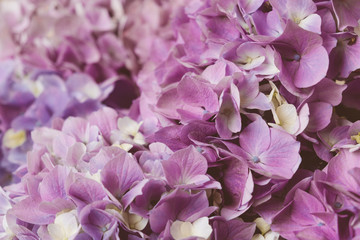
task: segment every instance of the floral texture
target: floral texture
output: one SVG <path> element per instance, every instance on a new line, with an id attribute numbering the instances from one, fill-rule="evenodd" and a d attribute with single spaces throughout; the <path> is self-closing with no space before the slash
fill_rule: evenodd
<path id="1" fill-rule="evenodd" d="M 177 240 L 186 239 L 233 240 L 322 239 L 347 240 L 360 238 L 360 105 L 358 99 L 360 89 L 360 0 L 122 0 L 0 0 L 0 239 L 78 240 L 123 239 Z"/>

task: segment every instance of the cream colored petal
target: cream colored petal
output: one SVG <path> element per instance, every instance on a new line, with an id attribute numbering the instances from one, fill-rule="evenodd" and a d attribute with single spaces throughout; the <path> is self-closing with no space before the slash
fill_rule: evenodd
<path id="1" fill-rule="evenodd" d="M 101 93 L 101 91 L 98 85 L 94 82 L 88 82 L 87 84 L 83 86 L 82 91 L 88 98 L 92 99 L 96 99 L 100 97 Z"/>
<path id="2" fill-rule="evenodd" d="M 129 214 L 128 219 L 130 228 L 135 229 L 140 231 L 144 229 L 146 226 L 148 222 L 148 219 L 142 217 L 136 214 Z"/>
<path id="3" fill-rule="evenodd" d="M 272 106 L 271 110 L 274 120 L 276 124 L 280 125 L 280 120 L 277 114 L 276 109 L 276 108 Z"/>
<path id="4" fill-rule="evenodd" d="M 176 240 L 178 240 L 192 236 L 192 224 L 189 222 L 187 222 L 179 221 L 178 220 L 174 222 L 173 223 L 170 228 L 170 233 L 172 237 Z"/>
<path id="5" fill-rule="evenodd" d="M 251 58 L 249 57 L 244 64 L 241 64 L 240 67 L 245 70 L 250 70 L 255 68 L 261 65 L 265 60 L 265 56 L 259 56 L 255 58 Z"/>
<path id="6" fill-rule="evenodd" d="M 144 136 L 140 133 L 138 132 L 134 137 L 133 141 L 137 144 L 142 145 L 144 145 L 146 143 L 145 140 Z"/>
<path id="7" fill-rule="evenodd" d="M 268 231 L 270 232 L 266 233 L 264 237 L 265 237 L 265 240 L 278 240 L 280 236 L 279 233 L 274 232 L 272 231 Z"/>
<path id="8" fill-rule="evenodd" d="M 299 128 L 299 122 L 298 118 L 297 111 L 294 105 L 290 104 L 283 104 L 276 109 L 276 113 L 280 121 L 280 125 L 289 133 L 291 134 L 295 134 Z"/>
<path id="9" fill-rule="evenodd" d="M 252 238 L 251 240 L 265 240 L 264 236 L 263 236 L 260 234 L 255 234 Z"/>
<path id="10" fill-rule="evenodd" d="M 63 229 L 60 225 L 56 224 L 49 224 L 47 227 L 49 234 L 53 240 L 64 240 L 65 233 Z"/>
<path id="11" fill-rule="evenodd" d="M 133 146 L 132 144 L 124 143 L 122 144 L 114 144 L 111 146 L 115 146 L 120 148 L 128 152 Z"/>
<path id="12" fill-rule="evenodd" d="M 263 234 L 267 233 L 270 229 L 270 224 L 269 224 L 262 218 L 258 218 L 254 221 L 256 224 L 256 226 L 261 232 Z"/>
<path id="13" fill-rule="evenodd" d="M 79 231 L 79 224 L 76 215 L 76 210 L 72 210 L 72 211 L 64 213 L 55 218 L 55 223 L 61 225 L 65 231 L 67 237 L 69 237 L 75 234 Z"/>
<path id="14" fill-rule="evenodd" d="M 209 238 L 213 230 L 209 223 L 209 219 L 206 217 L 202 217 L 193 222 L 193 235 L 191 236 L 203 237 L 201 238 L 207 239 Z"/>
<path id="15" fill-rule="evenodd" d="M 137 122 L 126 116 L 127 117 L 119 118 L 118 121 L 118 129 L 125 134 L 133 136 L 135 136 L 137 132 L 138 132 L 141 125 L 142 124 L 138 124 Z"/>
<path id="16" fill-rule="evenodd" d="M 25 143 L 26 139 L 26 133 L 24 130 L 20 130 L 16 131 L 14 129 L 10 129 L 8 130 L 7 130 L 3 137 L 3 145 L 8 148 L 10 148 L 12 149 L 20 146 Z"/>

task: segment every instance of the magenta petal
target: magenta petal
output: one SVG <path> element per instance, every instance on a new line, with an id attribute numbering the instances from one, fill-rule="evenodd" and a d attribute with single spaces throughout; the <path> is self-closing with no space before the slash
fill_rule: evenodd
<path id="1" fill-rule="evenodd" d="M 218 96 L 213 90 L 205 81 L 198 77 L 192 76 L 187 73 L 178 84 L 177 91 L 181 99 L 186 103 L 192 106 L 197 107 L 203 107 L 207 110 L 211 112 L 216 111 L 218 108 L 219 103 L 218 102 Z"/>
<path id="2" fill-rule="evenodd" d="M 27 154 L 27 165 L 28 171 L 30 174 L 34 174 L 34 175 L 38 173 L 44 168 L 45 168 L 44 164 L 41 159 L 42 158 L 40 157 L 46 153 L 46 149 L 44 148 L 40 148 L 39 150 L 35 151 L 29 151 Z"/>
<path id="3" fill-rule="evenodd" d="M 89 136 L 89 126 L 90 128 L 88 121 L 82 118 L 69 117 L 64 123 L 62 130 L 64 133 L 69 135 L 75 137 L 77 141 L 81 141 L 88 140 Z"/>
<path id="4" fill-rule="evenodd" d="M 37 128 L 33 131 L 31 133 L 31 137 L 36 144 L 45 146 L 49 149 L 52 149 L 53 141 L 56 138 L 62 133 L 56 130 L 44 127 L 40 127 L 42 128 Z"/>
<path id="5" fill-rule="evenodd" d="M 23 221 L 34 224 L 48 224 L 53 222 L 55 217 L 53 214 L 49 214 L 41 211 L 39 210 L 40 203 L 39 199 L 34 199 L 30 197 L 27 198 L 19 202 L 12 208 L 11 212 L 18 218 Z"/>
<path id="6" fill-rule="evenodd" d="M 109 15 L 109 13 L 106 8 L 101 7 L 97 7 L 87 11 L 87 19 L 88 19 L 90 23 L 92 28 L 97 31 L 106 31 L 113 30 L 115 27 L 114 23 Z"/>
<path id="7" fill-rule="evenodd" d="M 280 130 L 274 129 L 270 129 L 271 139 L 271 143 L 268 150 L 259 156 L 261 162 L 264 163 L 263 169 L 271 173 L 274 178 L 283 178 L 290 179 L 299 167 L 301 160 L 299 153 L 300 147 L 300 143 L 296 141 L 291 135 Z"/>
<path id="8" fill-rule="evenodd" d="M 72 48 L 76 50 L 76 53 L 84 62 L 89 64 L 98 62 L 100 59 L 100 53 L 93 39 L 89 37 L 80 40 L 80 39 L 70 36 L 72 37 L 67 37 L 67 40 L 69 44 Z"/>
<path id="9" fill-rule="evenodd" d="M 288 62 L 282 60 L 279 53 L 275 55 L 275 62 L 276 66 L 280 69 L 279 78 L 281 82 L 281 83 L 286 89 L 288 91 L 294 95 L 295 96 L 306 98 L 307 97 L 312 94 L 312 89 L 308 89 L 308 88 L 304 89 L 300 89 L 295 86 L 293 81 L 293 77 L 294 73 L 292 72 L 296 72 L 299 67 L 299 62 L 294 61 Z"/>
<path id="10" fill-rule="evenodd" d="M 353 135 L 357 135 L 360 131 L 360 120 L 359 120 L 355 122 L 350 126 L 350 127 L 348 131 L 348 135 L 353 136 Z"/>
<path id="11" fill-rule="evenodd" d="M 271 109 L 268 98 L 267 99 L 266 95 L 260 92 L 252 101 L 247 104 L 246 108 L 251 109 L 257 109 L 265 111 Z"/>
<path id="12" fill-rule="evenodd" d="M 307 130 L 311 132 L 314 132 L 319 131 L 325 128 L 330 122 L 333 109 L 331 105 L 327 103 L 321 102 L 315 102 L 313 103 L 309 103 L 310 116 L 308 125 L 306 129 Z"/>
<path id="13" fill-rule="evenodd" d="M 253 180 L 247 164 L 237 159 L 229 159 L 223 161 L 225 166 L 224 170 L 222 183 L 224 195 L 228 197 L 225 199 L 224 206 L 221 211 L 221 215 L 228 220 L 234 218 L 238 216 L 247 210 L 250 205 L 249 203 L 252 198 L 252 194 L 254 186 Z"/>
<path id="14" fill-rule="evenodd" d="M 39 210 L 43 211 L 42 212 L 55 215 L 60 212 L 65 210 L 66 211 L 71 209 L 75 209 L 76 207 L 75 203 L 70 199 L 68 198 L 57 198 L 49 202 L 41 202 L 39 206 Z"/>
<path id="15" fill-rule="evenodd" d="M 360 110 L 360 101 L 355 100 L 358 99 L 358 94 L 360 91 L 360 79 L 355 79 L 355 80 L 350 82 L 348 85 L 347 89 L 344 91 L 343 98 L 343 103 L 346 107 L 350 107 L 355 109 Z"/>
<path id="16" fill-rule="evenodd" d="M 101 239 L 111 232 L 115 231 L 116 226 L 117 226 L 115 217 L 109 213 L 105 210 L 109 202 L 105 201 L 97 201 L 90 204 L 85 207 L 80 211 L 79 216 L 79 220 L 81 224 L 83 230 L 95 239 Z"/>
<path id="17" fill-rule="evenodd" d="M 244 194 L 246 180 L 249 174 L 249 170 L 247 166 L 247 165 L 240 161 L 233 159 L 225 161 L 226 166 L 226 170 L 224 172 L 224 184 L 226 189 L 231 192 L 230 196 L 231 195 L 233 199 L 236 199 L 236 201 L 230 201 L 236 204 L 241 203 L 242 195 L 243 192 Z"/>
<path id="18" fill-rule="evenodd" d="M 240 146 L 247 152 L 254 156 L 258 156 L 269 147 L 270 143 L 270 131 L 265 121 L 260 118 L 258 118 L 253 122 L 248 125 L 241 133 L 239 138 L 240 142 Z"/>
<path id="19" fill-rule="evenodd" d="M 298 222 L 303 225 L 309 225 L 314 224 L 316 220 L 314 218 L 310 213 L 324 212 L 325 210 L 324 206 L 322 205 L 318 199 L 306 192 L 300 189 L 298 189 L 295 194 L 294 199 L 294 201 L 292 211 L 292 216 L 293 220 Z"/>
<path id="20" fill-rule="evenodd" d="M 336 217 L 334 213 L 328 212 L 320 199 L 315 196 L 308 193 L 299 188 L 298 188 L 292 198 L 290 203 L 273 218 L 272 225 L 272 229 L 278 232 L 287 239 L 338 239 L 334 231 L 337 225 L 336 221 L 331 221 Z M 305 238 L 299 237 L 300 235 Z"/>
<path id="21" fill-rule="evenodd" d="M 143 194 L 143 189 L 146 184 L 148 181 L 148 179 L 144 179 L 138 183 L 131 188 L 130 190 L 125 193 L 121 200 L 121 203 L 124 208 L 127 208 L 134 199 L 138 196 Z"/>
<path id="22" fill-rule="evenodd" d="M 192 113 L 196 116 L 197 115 L 202 116 L 203 114 L 203 110 L 201 107 L 202 103 L 201 96 L 197 96 L 193 102 L 192 102 L 191 97 L 191 95 L 186 96 L 187 100 L 192 103 L 189 103 L 185 103 L 183 99 L 180 96 L 178 92 L 177 88 L 170 88 L 162 93 L 158 100 L 156 106 L 159 112 L 168 118 L 177 119 L 181 118 L 180 117 L 179 113 L 175 110 L 182 109 Z M 182 90 L 187 91 L 187 88 Z M 197 93 L 201 95 L 199 92 Z M 186 95 L 186 93 L 183 94 Z M 192 106 L 195 105 L 197 106 Z"/>
<path id="23" fill-rule="evenodd" d="M 348 171 L 348 172 L 354 179 L 359 187 L 360 185 L 360 167 L 355 167 Z"/>
<path id="24" fill-rule="evenodd" d="M 111 130 L 116 129 L 117 129 L 117 120 L 118 116 L 117 112 L 113 109 L 111 108 L 105 107 L 100 110 L 92 113 L 89 117 L 88 120 L 91 125 L 96 125 L 99 129 L 106 140 L 110 141 Z"/>
<path id="25" fill-rule="evenodd" d="M 296 235 L 297 238 L 302 239 L 344 239 L 342 238 L 337 238 L 339 237 L 337 233 L 335 233 L 333 229 L 330 229 L 330 227 L 326 228 L 321 228 L 317 226 L 313 226 L 315 227 L 309 227 L 303 230 L 298 232 Z"/>
<path id="26" fill-rule="evenodd" d="M 319 47 L 311 49 L 308 53 L 303 54 L 301 57 L 300 64 L 295 76 L 294 81 L 295 86 L 300 88 L 304 88 L 309 87 L 314 85 L 324 78 L 328 69 L 329 59 L 326 50 L 321 45 Z"/>
<path id="27" fill-rule="evenodd" d="M 47 201 L 51 201 L 57 198 L 66 198 L 65 182 L 68 172 L 66 168 L 60 166 L 56 166 L 42 181 L 39 185 L 39 190 L 42 200 Z"/>
<path id="28" fill-rule="evenodd" d="M 222 239 L 231 240 L 236 240 L 240 239 L 245 240 L 251 240 L 255 232 L 256 228 L 256 224 L 253 222 L 244 222 L 243 220 L 239 219 L 235 219 L 228 221 L 224 219 L 219 218 L 215 218 L 213 223 L 214 235 L 214 240 L 224 240 Z"/>
<path id="29" fill-rule="evenodd" d="M 329 61 L 327 52 L 322 45 L 322 38 L 317 34 L 304 30 L 291 21 L 288 21 L 283 34 L 273 42 L 277 51 L 281 54 L 283 67 L 280 67 L 280 80 L 287 88 L 293 84 L 298 88 L 304 88 L 312 86 L 316 84 L 324 78 L 328 69 Z"/>
<path id="30" fill-rule="evenodd" d="M 213 84 L 217 84 L 218 83 L 225 77 L 226 73 L 226 65 L 225 61 L 221 60 L 218 60 L 215 64 L 211 65 L 204 70 L 202 74 L 202 78 L 203 77 L 211 83 Z"/>
<path id="31" fill-rule="evenodd" d="M 179 186 L 197 184 L 195 185 L 199 185 L 209 180 L 209 177 L 205 176 L 208 167 L 207 162 L 204 156 L 197 151 L 192 145 L 186 148 L 176 152 L 167 160 L 161 162 L 164 170 L 165 176 L 170 186 L 174 187 Z"/>
<path id="32" fill-rule="evenodd" d="M 79 163 L 83 162 L 82 161 L 83 156 L 86 154 L 86 147 L 83 143 L 79 142 L 77 142 L 69 148 L 66 155 L 66 160 L 65 162 L 70 166 L 76 167 L 78 164 Z"/>
<path id="33" fill-rule="evenodd" d="M 18 50 L 16 45 L 12 38 L 11 33 L 3 23 L 1 23 L 0 28 L 1 34 L 2 32 L 2 37 L 0 40 L 0 60 L 3 60 L 8 58 L 15 54 Z"/>
<path id="34" fill-rule="evenodd" d="M 180 134 L 183 127 L 178 125 L 173 125 L 175 126 L 171 126 L 165 127 L 156 132 L 154 137 L 155 141 L 163 143 L 167 145 L 171 150 L 175 151 L 187 147 L 187 145 L 182 142 L 181 136 Z"/>
<path id="35" fill-rule="evenodd" d="M 66 155 L 70 147 L 75 144 L 76 141 L 75 140 L 73 137 L 68 135 L 61 132 L 62 133 L 59 133 L 57 137 L 53 139 L 52 146 L 53 150 L 57 157 L 65 158 Z"/>
<path id="36" fill-rule="evenodd" d="M 121 41 L 113 34 L 108 33 L 102 36 L 97 40 L 100 49 L 102 53 L 102 56 L 106 62 L 107 63 L 111 66 L 118 67 L 124 64 L 123 59 L 126 55 L 126 51 Z"/>
<path id="37" fill-rule="evenodd" d="M 101 184 L 92 179 L 87 178 L 80 175 L 76 175 L 78 176 L 75 176 L 75 180 L 69 187 L 68 192 L 69 196 L 73 199 L 77 206 L 81 208 L 85 206 L 86 205 L 98 200 L 102 200 L 106 198 L 107 196 L 103 187 Z"/>
<path id="38" fill-rule="evenodd" d="M 287 13 L 288 7 L 286 7 L 288 0 L 269 0 L 269 2 L 270 2 L 272 6 L 275 11 L 279 12 L 280 15 L 285 16 Z"/>
<path id="39" fill-rule="evenodd" d="M 108 147 L 103 147 L 96 155 L 91 158 L 89 164 L 88 163 L 89 172 L 93 174 L 97 173 L 97 171 L 103 169 L 106 164 L 110 161 L 116 158 L 121 154 L 122 150 L 117 147 L 110 146 Z M 85 162 L 83 161 L 83 163 L 87 163 Z"/>
<path id="40" fill-rule="evenodd" d="M 179 189 L 175 189 L 174 191 L 167 195 L 163 196 L 161 200 L 156 205 L 153 210 L 151 210 L 149 219 L 151 228 L 155 233 L 159 233 L 164 230 L 166 225 L 169 220 L 173 221 L 177 220 L 193 222 L 199 218 L 210 215 L 217 207 L 209 207 L 209 203 L 205 191 L 201 191 L 195 194 L 190 195 L 189 193 Z"/>
<path id="41" fill-rule="evenodd" d="M 105 187 L 117 198 L 121 198 L 126 191 L 129 190 L 132 185 L 137 182 L 142 180 L 144 178 L 143 173 L 140 167 L 137 162 L 133 157 L 123 150 L 119 149 L 118 153 L 116 154 L 116 158 L 114 158 L 107 163 L 101 171 L 101 180 Z"/>
<path id="42" fill-rule="evenodd" d="M 244 9 L 244 11 L 248 14 L 255 12 L 259 7 L 263 4 L 264 0 L 240 0 L 239 2 L 239 6 Z"/>
<path id="43" fill-rule="evenodd" d="M 136 197 L 131 205 L 131 212 L 133 212 L 141 216 L 146 217 L 147 217 L 149 209 L 149 206 L 152 207 L 152 202 L 157 201 L 166 190 L 164 181 L 160 180 L 151 180 L 146 183 L 146 184 L 142 190 L 142 194 Z"/>
<path id="44" fill-rule="evenodd" d="M 346 27 L 349 26 L 355 27 L 358 25 L 358 21 L 360 18 L 360 2 L 356 0 L 345 0 L 347 1 L 341 0 L 332 0 L 332 2 L 337 18 L 339 22 L 339 29 L 342 30 Z"/>
<path id="45" fill-rule="evenodd" d="M 322 42 L 322 38 L 317 34 L 307 31 L 301 28 L 293 22 L 292 21 L 288 21 L 285 29 L 282 35 L 277 38 L 277 39 L 272 43 L 276 45 L 276 47 L 281 48 L 281 45 L 284 46 L 288 45 L 294 48 L 294 50 L 298 51 L 299 54 L 311 49 L 315 47 L 321 46 Z M 294 39 L 298 39 L 298 41 L 293 41 Z"/>
<path id="46" fill-rule="evenodd" d="M 327 78 L 325 78 L 315 86 L 315 89 L 313 94 L 308 100 L 308 102 L 312 102 L 317 101 L 322 102 L 326 102 L 332 105 L 332 106 L 336 106 L 340 104 L 342 100 L 342 95 L 343 91 L 347 88 L 347 85 L 340 85 L 331 80 Z"/>
<path id="47" fill-rule="evenodd" d="M 232 136 L 232 132 L 233 133 L 239 132 L 241 129 L 241 119 L 239 109 L 235 101 L 230 94 L 226 93 L 225 92 L 222 99 L 222 103 L 220 107 L 219 112 L 215 120 L 216 128 L 221 138 L 229 138 Z"/>
<path id="48" fill-rule="evenodd" d="M 317 9 L 315 4 L 312 0 L 308 0 L 296 1 L 287 0 L 286 3 L 286 8 L 288 11 L 290 15 L 294 15 L 302 19 L 311 14 L 315 12 L 316 12 Z"/>
<path id="49" fill-rule="evenodd" d="M 355 169 L 360 167 L 360 163 L 358 160 L 360 157 L 360 153 L 358 152 L 351 153 L 347 151 L 342 151 L 336 156 L 330 160 L 328 167 L 328 177 L 327 181 L 336 184 L 340 184 L 344 186 L 349 190 L 355 192 L 359 192 L 360 188 L 357 182 L 357 179 L 353 177 L 350 173 L 356 171 Z"/>
<path id="50" fill-rule="evenodd" d="M 213 123 L 202 121 L 192 121 L 192 122 L 182 127 L 181 131 L 180 132 L 180 137 L 181 141 L 187 145 L 190 145 L 197 142 L 201 142 L 204 143 L 208 141 L 207 138 L 210 136 L 215 136 L 217 132 L 215 127 Z"/>
<path id="51" fill-rule="evenodd" d="M 347 78 L 350 74 L 352 72 L 360 68 L 360 61 L 358 61 L 358 57 L 360 53 L 360 41 L 358 36 L 354 36 L 350 34 L 344 34 L 337 36 L 337 43 L 336 47 L 332 49 L 329 56 L 330 60 L 330 67 L 328 73 L 329 77 L 334 78 L 340 77 Z M 354 41 L 356 42 L 351 42 Z"/>

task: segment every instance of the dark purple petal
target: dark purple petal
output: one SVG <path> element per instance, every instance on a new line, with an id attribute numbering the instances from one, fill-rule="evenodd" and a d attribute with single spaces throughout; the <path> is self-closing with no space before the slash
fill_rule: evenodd
<path id="1" fill-rule="evenodd" d="M 186 221 L 194 221 L 201 217 L 207 216 L 213 212 L 217 208 L 213 207 L 210 207 L 207 199 L 206 194 L 204 191 L 192 195 L 179 189 L 176 189 L 171 193 L 163 197 L 154 208 L 150 213 L 149 219 L 151 228 L 155 233 L 159 233 L 163 231 L 169 220 L 173 221 L 177 220 Z"/>

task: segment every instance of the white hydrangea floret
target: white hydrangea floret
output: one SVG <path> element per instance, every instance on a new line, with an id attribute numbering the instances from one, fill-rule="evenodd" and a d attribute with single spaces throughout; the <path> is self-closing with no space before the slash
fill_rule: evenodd
<path id="1" fill-rule="evenodd" d="M 139 130 L 142 124 L 142 122 L 138 123 L 130 118 L 126 116 L 127 117 L 119 118 L 118 121 L 118 130 L 116 130 L 112 131 L 111 138 L 113 145 L 118 146 L 124 149 L 125 150 L 130 150 L 128 149 L 132 147 L 132 144 L 144 145 L 145 143 L 145 139 L 143 135 L 139 132 Z"/>
<path id="2" fill-rule="evenodd" d="M 255 222 L 257 227 L 261 232 L 263 234 L 267 233 L 270 229 L 270 224 L 269 224 L 262 218 L 258 218 L 253 221 Z"/>
<path id="3" fill-rule="evenodd" d="M 254 220 L 255 224 L 256 222 L 256 226 L 261 232 L 261 234 L 255 234 L 252 238 L 251 240 L 278 240 L 280 235 L 278 233 L 271 231 L 271 227 L 269 223 L 268 223 L 262 218 L 260 217 Z"/>
<path id="4" fill-rule="evenodd" d="M 193 223 L 189 222 L 185 222 L 177 220 L 176 221 L 172 223 L 170 230 L 171 236 L 176 240 L 184 239 L 190 237 L 197 237 L 201 239 L 208 239 L 210 236 L 212 232 L 212 228 L 209 224 L 209 219 L 206 217 L 202 217 L 193 222 Z"/>
<path id="5" fill-rule="evenodd" d="M 58 214 L 55 219 L 54 223 L 47 226 L 48 231 L 53 240 L 70 240 L 75 238 L 79 232 L 81 228 L 81 226 L 78 221 L 76 214 L 76 210 L 74 210 L 67 212 Z"/>
<path id="6" fill-rule="evenodd" d="M 2 216 L 2 227 L 0 229 L 3 228 L 2 229 L 2 231 L 0 230 L 0 237 L 2 239 L 13 239 L 15 237 L 15 233 L 13 233 L 9 226 L 6 215 Z M 1 216 L 0 218 L 1 220 Z"/>
<path id="7" fill-rule="evenodd" d="M 278 126 L 280 127 L 290 134 L 295 135 L 299 134 L 307 125 L 309 120 L 307 116 L 309 115 L 308 111 L 308 106 L 305 104 L 301 109 L 299 114 L 294 105 L 287 102 L 284 97 L 281 96 L 279 90 L 273 82 L 269 82 L 272 89 L 271 93 L 268 96 L 271 105 L 271 109 L 275 124 L 269 122 L 269 125 L 276 128 Z"/>

